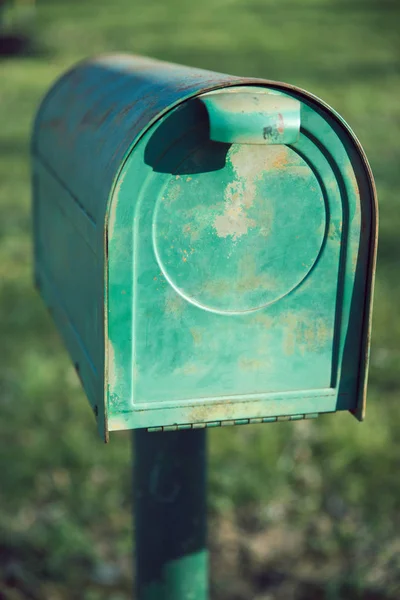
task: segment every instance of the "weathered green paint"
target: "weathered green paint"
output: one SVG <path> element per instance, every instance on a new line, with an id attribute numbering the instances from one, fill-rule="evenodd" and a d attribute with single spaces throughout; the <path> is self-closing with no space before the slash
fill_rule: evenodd
<path id="1" fill-rule="evenodd" d="M 105 57 L 86 62 L 66 74 L 44 100 L 36 122 L 33 146 L 34 172 L 36 279 L 74 360 L 102 432 L 131 428 L 174 429 L 272 421 L 346 409 L 364 415 L 377 220 L 373 181 L 363 151 L 347 126 L 327 105 L 302 90 L 273 82 L 236 78 L 134 57 Z M 263 112 L 254 108 L 262 96 Z"/>
<path id="2" fill-rule="evenodd" d="M 109 320 L 109 338 L 113 348 L 113 360 L 122 373 L 132 363 L 135 377 L 110 379 L 109 428 L 201 423 L 356 408 L 363 315 L 361 310 L 349 317 L 354 301 L 355 271 L 361 235 L 361 214 L 354 184 L 347 173 L 355 173 L 347 153 L 331 124 L 307 105 L 302 105 L 302 122 L 307 131 L 293 147 L 238 144 L 216 144 L 210 141 L 200 104 L 193 101 L 164 116 L 142 139 L 123 168 L 112 202 L 113 228 L 109 243 L 109 300 L 116 306 L 128 264 L 119 260 L 120 248 L 134 258 L 129 286 L 125 286 L 124 318 L 116 311 L 115 320 Z M 368 265 L 358 262 L 359 289 L 365 290 Z M 370 206 L 364 206 L 363 215 L 367 230 L 371 225 Z M 125 319 L 133 323 L 135 337 L 122 330 Z M 129 194 L 137 199 L 136 205 L 123 201 Z M 335 162 L 323 146 L 324 140 L 335 155 Z M 135 222 L 133 237 L 124 224 Z M 350 317 L 353 324 L 349 337 Z M 358 302 L 365 297 L 361 291 Z"/>
<path id="3" fill-rule="evenodd" d="M 136 535 L 136 599 L 141 600 L 206 600 L 208 596 L 208 553 L 206 545 L 206 439 L 205 430 L 150 433 L 145 430 L 136 430 L 134 434 L 134 458 L 135 462 L 134 483 Z"/>
<path id="4" fill-rule="evenodd" d="M 210 139 L 216 142 L 247 144 L 290 144 L 298 141 L 300 130 L 300 102 L 292 98 L 284 96 L 273 90 L 247 86 L 246 88 L 240 87 L 213 91 L 202 95 L 200 99 L 207 109 L 210 123 Z"/>

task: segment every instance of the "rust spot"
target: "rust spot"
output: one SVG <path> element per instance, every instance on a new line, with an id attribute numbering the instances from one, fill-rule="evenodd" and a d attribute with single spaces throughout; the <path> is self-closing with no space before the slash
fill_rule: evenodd
<path id="1" fill-rule="evenodd" d="M 358 198 L 360 197 L 360 192 L 357 180 L 355 173 L 351 164 L 349 164 L 346 168 L 346 174 L 348 177 L 351 183 L 351 185 L 355 193 Z"/>
<path id="2" fill-rule="evenodd" d="M 286 342 L 285 348 L 289 350 L 288 354 L 292 354 L 295 348 L 303 354 L 307 351 L 317 351 L 325 347 L 327 341 L 333 337 L 333 331 L 327 324 L 326 320 L 320 317 L 315 318 L 313 314 L 308 314 L 290 315 L 286 316 L 285 321 L 288 325 L 285 336 Z"/>
<path id="3" fill-rule="evenodd" d="M 216 420 L 221 411 L 221 404 L 203 404 L 192 408 L 188 415 L 188 421 L 191 423 L 204 423 Z M 228 399 L 224 400 L 224 419 L 229 420 L 233 419 L 233 411 L 235 403 L 231 400 Z"/>
<path id="4" fill-rule="evenodd" d="M 303 354 L 308 350 L 315 351 L 323 348 L 328 340 L 332 338 L 333 334 L 325 319 L 319 317 L 317 318 L 311 313 L 298 314 L 294 313 L 285 316 L 282 320 L 285 326 L 284 337 L 284 352 L 288 355 L 292 355 L 296 349 Z"/>
<path id="5" fill-rule="evenodd" d="M 288 155 L 287 151 L 285 147 L 282 147 L 275 155 L 275 156 L 272 162 L 272 167 L 275 169 L 282 169 L 286 167 L 288 163 Z"/>
<path id="6" fill-rule="evenodd" d="M 136 101 L 130 103 L 125 106 L 116 114 L 115 119 L 116 124 L 120 124 L 123 120 L 135 106 L 138 102 L 140 100 L 134 100 Z"/>
<path id="7" fill-rule="evenodd" d="M 296 330 L 297 337 L 298 343 L 304 343 L 309 346 L 316 348 L 324 346 L 325 343 L 328 338 L 329 332 L 325 322 L 323 319 L 318 319 L 307 326 L 303 328 Z"/>
<path id="8" fill-rule="evenodd" d="M 110 116 L 114 110 L 114 106 L 110 106 L 104 113 L 100 114 L 96 114 L 96 112 L 93 108 L 86 112 L 83 116 L 80 122 L 80 126 L 89 126 L 98 127 L 102 125 Z"/>
<path id="9" fill-rule="evenodd" d="M 278 113 L 278 124 L 277 129 L 280 134 L 282 134 L 284 131 L 284 121 L 283 117 L 281 113 Z"/>

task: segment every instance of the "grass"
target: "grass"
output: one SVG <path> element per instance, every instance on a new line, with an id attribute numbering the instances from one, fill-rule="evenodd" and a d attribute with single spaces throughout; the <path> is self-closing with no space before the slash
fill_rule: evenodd
<path id="1" fill-rule="evenodd" d="M 235 532 L 219 549 L 212 539 L 213 599 L 260 598 L 273 585 L 257 575 L 256 559 L 249 550 L 259 531 L 266 531 L 265 547 L 272 543 L 268 532 L 298 533 L 287 561 L 282 543 L 275 558 L 262 558 L 261 572 L 278 570 L 297 581 L 293 598 L 395 598 L 400 596 L 400 481 L 398 475 L 400 412 L 400 326 L 399 229 L 400 147 L 398 140 L 400 119 L 399 4 L 394 0 L 205 0 L 199 4 L 178 0 L 143 2 L 92 0 L 38 1 L 35 27 L 36 53 L 0 60 L 0 597 L 12 600 L 21 598 L 54 599 L 75 598 L 120 600 L 130 597 L 130 447 L 128 434 L 116 434 L 107 448 L 98 440 L 91 413 L 50 319 L 32 286 L 29 149 L 32 120 L 38 103 L 50 84 L 70 65 L 85 56 L 101 52 L 129 51 L 225 72 L 288 81 L 316 93 L 340 112 L 356 131 L 370 159 L 379 192 L 381 220 L 367 421 L 361 426 L 348 415 L 327 416 L 315 422 L 291 423 L 211 431 L 210 436 L 210 512 L 220 539 L 225 527 Z M 253 561 L 247 572 L 240 557 L 232 564 L 226 555 L 235 546 Z M 247 580 L 247 588 L 241 592 L 240 581 Z M 279 597 L 281 587 L 277 586 L 272 597 Z"/>

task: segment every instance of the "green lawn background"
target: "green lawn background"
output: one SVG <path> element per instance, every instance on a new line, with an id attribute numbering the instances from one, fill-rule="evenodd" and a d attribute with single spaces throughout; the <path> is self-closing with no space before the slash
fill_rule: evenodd
<path id="1" fill-rule="evenodd" d="M 351 125 L 367 152 L 375 175 L 380 201 L 381 221 L 367 417 L 363 425 L 347 414 L 323 417 L 316 421 L 215 430 L 210 433 L 210 503 L 213 599 L 314 598 L 400 598 L 400 280 L 399 276 L 400 186 L 400 4 L 395 0 L 204 0 L 198 3 L 181 0 L 69 0 L 38 0 L 35 30 L 37 53 L 23 57 L 0 59 L 0 598 L 120 600 L 130 597 L 131 530 L 130 435 L 114 434 L 107 448 L 98 440 L 91 412 L 58 335 L 32 284 L 29 143 L 33 114 L 46 89 L 66 68 L 86 55 L 115 51 L 129 51 L 228 73 L 287 81 L 307 89 L 331 104 Z"/>

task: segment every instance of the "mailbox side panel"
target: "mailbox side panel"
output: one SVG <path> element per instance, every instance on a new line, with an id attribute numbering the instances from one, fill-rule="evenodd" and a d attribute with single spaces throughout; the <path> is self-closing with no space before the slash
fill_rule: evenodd
<path id="1" fill-rule="evenodd" d="M 33 162 L 33 189 L 35 244 L 35 282 L 57 326 L 72 360 L 98 422 L 99 433 L 107 438 L 106 418 L 104 400 L 104 338 L 102 254 L 102 244 L 98 245 L 98 231 L 95 222 L 89 218 L 79 206 L 71 194 L 43 164 L 39 158 L 34 155 Z"/>

